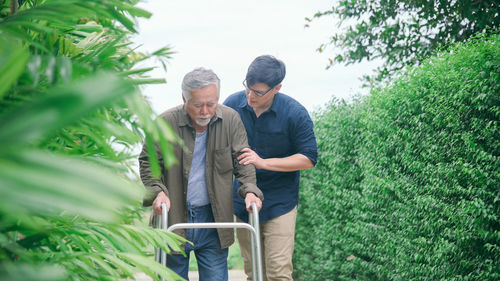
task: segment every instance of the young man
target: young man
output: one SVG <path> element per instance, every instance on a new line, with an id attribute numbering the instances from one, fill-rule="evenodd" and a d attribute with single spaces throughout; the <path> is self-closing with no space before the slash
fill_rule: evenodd
<path id="1" fill-rule="evenodd" d="M 220 82 L 216 74 L 204 68 L 198 68 L 186 74 L 181 85 L 184 104 L 168 110 L 161 115 L 172 127 L 184 142 L 185 148 L 177 145 L 174 150 L 178 163 L 169 169 L 164 169 L 160 179 L 152 178 L 147 152 L 145 146 L 139 158 L 141 178 L 144 184 L 150 192 L 150 197 L 145 199 L 144 206 L 152 205 L 155 213 L 161 216 L 161 204 L 165 203 L 169 209 L 168 218 L 169 225 L 190 222 L 233 222 L 232 183 L 234 174 L 240 186 L 237 192 L 244 200 L 247 210 L 251 211 L 251 203 L 255 202 L 260 210 L 263 198 L 262 193 L 257 187 L 254 167 L 241 164 L 236 160 L 242 149 L 248 148 L 246 133 L 240 118 L 234 110 L 222 105 L 218 105 Z M 227 256 L 229 247 L 234 241 L 234 231 L 230 229 L 188 229 L 175 232 L 195 244 L 185 244 L 186 258 L 181 254 L 167 255 L 167 266 L 185 279 L 188 279 L 189 253 L 194 250 L 198 263 L 200 280 L 213 281 L 228 280 Z M 163 167 L 162 153 L 157 152 L 160 163 Z"/>
<path id="2" fill-rule="evenodd" d="M 294 246 L 295 225 L 299 192 L 300 170 L 312 168 L 316 164 L 317 156 L 317 147 L 311 119 L 306 109 L 294 99 L 280 92 L 285 74 L 285 66 L 283 62 L 271 56 L 259 56 L 250 64 L 244 82 L 245 90 L 234 94 L 227 98 L 224 104 L 234 109 L 239 113 L 246 130 L 250 147 L 241 150 L 242 154 L 237 158 L 240 164 L 247 165 L 253 164 L 256 168 L 257 184 L 264 194 L 266 199 L 260 212 L 260 222 L 263 256 L 264 280 L 292 280 L 292 257 Z M 252 279 L 250 251 L 249 232 L 239 229 L 237 232 L 248 281 Z M 235 203 L 234 208 L 235 216 L 244 221 L 248 221 L 248 215 L 245 211 L 245 204 L 237 195 L 236 191 L 240 188 L 240 184 L 236 180 L 233 185 Z"/>

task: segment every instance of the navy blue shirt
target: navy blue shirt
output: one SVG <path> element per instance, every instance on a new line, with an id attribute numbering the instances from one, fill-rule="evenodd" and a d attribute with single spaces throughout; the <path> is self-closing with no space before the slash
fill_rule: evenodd
<path id="1" fill-rule="evenodd" d="M 224 103 L 238 112 L 242 120 L 247 132 L 249 146 L 262 158 L 282 158 L 299 153 L 305 155 L 315 164 L 317 160 L 317 146 L 313 128 L 313 123 L 306 109 L 294 99 L 282 93 L 276 93 L 271 107 L 257 118 L 253 109 L 248 105 L 245 90 L 229 96 Z M 298 203 L 299 197 L 299 185 L 300 171 L 290 172 L 280 172 L 256 169 L 257 185 L 264 194 L 263 206 L 259 214 L 259 222 L 264 222 L 287 213 L 293 209 Z M 245 208 L 244 200 L 237 195 L 239 184 L 235 179 L 233 184 L 234 214 L 244 221 L 248 221 L 248 214 Z"/>

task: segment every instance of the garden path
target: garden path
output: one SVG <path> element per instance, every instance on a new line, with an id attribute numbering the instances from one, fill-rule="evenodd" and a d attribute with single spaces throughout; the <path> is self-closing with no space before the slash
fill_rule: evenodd
<path id="1" fill-rule="evenodd" d="M 229 274 L 228 279 L 230 281 L 246 281 L 246 276 L 243 270 L 236 270 L 232 269 L 234 270 L 229 270 Z M 143 273 L 139 273 L 135 275 L 135 280 L 138 281 L 152 281 L 152 279 L 148 276 Z M 189 271 L 189 277 L 190 281 L 199 281 L 197 271 Z M 130 279 L 126 279 L 125 281 L 131 281 Z"/>

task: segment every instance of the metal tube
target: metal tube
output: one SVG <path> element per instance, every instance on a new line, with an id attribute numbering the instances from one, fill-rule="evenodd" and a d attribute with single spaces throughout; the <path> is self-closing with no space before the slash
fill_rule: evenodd
<path id="1" fill-rule="evenodd" d="M 166 203 L 162 203 L 161 205 L 162 211 L 162 218 L 161 226 L 162 224 L 162 229 L 166 230 L 168 227 L 168 211 Z M 166 267 L 167 267 L 167 256 L 166 252 L 167 251 L 161 250 L 161 264 Z M 162 281 L 164 281 L 164 279 L 162 276 Z M 167 247 L 167 245 L 164 246 Z"/>
<path id="2" fill-rule="evenodd" d="M 260 234 L 259 211 L 256 204 L 252 203 L 251 205 L 252 209 L 252 225 L 255 231 L 255 256 L 257 272 L 257 279 L 254 278 L 254 280 L 263 281 L 262 260 L 261 243 Z"/>
<path id="3" fill-rule="evenodd" d="M 256 238 L 255 240 L 256 235 L 250 235 L 250 246 L 251 252 L 252 276 L 252 280 L 260 280 L 258 279 L 257 268 L 257 259 L 256 242 Z M 249 222 L 252 226 L 253 228 L 254 222 L 253 216 L 249 216 Z"/>
<path id="4" fill-rule="evenodd" d="M 173 231 L 179 229 L 184 229 L 205 228 L 242 228 L 247 229 L 252 232 L 253 235 L 255 235 L 255 229 L 249 224 L 247 223 L 227 222 L 225 223 L 180 223 L 172 225 L 166 230 L 171 231 Z"/>
<path id="5" fill-rule="evenodd" d="M 157 247 L 155 247 L 155 261 L 159 263 L 161 263 L 161 249 Z M 154 215 L 155 218 L 154 219 L 156 225 L 154 226 L 158 229 L 161 229 L 161 220 L 157 217 L 159 216 Z"/>
<path id="6" fill-rule="evenodd" d="M 258 209 L 255 203 L 252 203 L 252 214 L 250 217 L 250 224 L 246 223 L 231 222 L 219 223 L 180 223 L 172 225 L 169 228 L 167 219 L 168 211 L 165 202 L 162 205 L 162 212 L 161 221 L 157 218 L 157 227 L 171 232 L 178 229 L 212 228 L 241 228 L 249 230 L 251 235 L 252 265 L 253 280 L 258 281 L 263 281 L 262 268 L 261 244 L 260 235 L 260 229 L 259 224 Z M 160 257 L 160 263 L 166 267 L 167 261 L 167 256 L 165 251 L 161 249 L 157 249 Z M 161 281 L 164 281 L 163 277 Z"/>
<path id="7" fill-rule="evenodd" d="M 235 222 L 231 223 L 181 223 L 175 224 L 171 226 L 166 230 L 173 231 L 179 229 L 184 229 L 207 228 L 243 228 L 249 230 L 251 234 L 251 242 L 256 241 L 257 233 L 254 227 L 247 223 L 242 223 Z M 252 263 L 252 271 L 256 269 L 257 274 L 253 276 L 253 280 L 262 281 L 262 272 L 260 250 L 260 240 L 259 242 L 251 243 L 256 245 L 256 250 L 252 252 L 252 260 L 256 260 L 257 264 Z"/>

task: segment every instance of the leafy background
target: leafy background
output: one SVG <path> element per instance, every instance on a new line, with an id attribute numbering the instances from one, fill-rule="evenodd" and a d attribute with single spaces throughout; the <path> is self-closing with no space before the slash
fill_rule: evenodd
<path id="1" fill-rule="evenodd" d="M 175 162 L 170 147 L 177 139 L 165 123 L 156 119 L 151 109 L 140 93 L 140 85 L 165 82 L 148 76 L 149 68 L 141 68 L 141 62 L 154 57 L 164 62 L 170 57 L 171 49 L 163 48 L 150 54 L 136 52 L 128 37 L 135 32 L 135 18 L 149 17 L 150 13 L 135 7 L 138 1 L 83 1 L 59 0 L 29 1 L 0 1 L 0 260 L 0 280 L 118 280 L 142 271 L 157 280 L 159 275 L 170 280 L 179 279 L 172 272 L 152 260 L 149 245 L 170 250 L 164 243 L 177 250 L 182 240 L 175 235 L 151 228 L 138 222 L 145 213 L 141 205 L 144 188 L 138 181 L 131 167 L 136 158 L 134 148 L 146 138 L 161 145 L 168 166 Z M 160 168 L 156 162 L 155 173 L 159 174 Z"/>
<path id="2" fill-rule="evenodd" d="M 498 280 L 500 276 L 499 264 L 500 260 L 500 192 L 500 36 L 496 34 L 490 37 L 479 35 L 468 43 L 455 45 L 449 52 L 443 52 L 410 69 L 385 87 L 372 89 L 370 96 L 359 98 L 351 103 L 334 100 L 314 117 L 320 158 L 316 167 L 303 173 L 301 185 L 301 200 L 297 222 L 294 262 L 296 280 Z"/>
<path id="3" fill-rule="evenodd" d="M 500 28 L 500 15 L 497 1 L 445 0 L 415 0 L 411 1 L 397 0 L 332 0 L 331 9 L 320 11 L 311 16 L 306 18 L 306 28 L 319 18 L 331 18 L 334 28 L 330 37 L 318 47 L 316 51 L 332 53 L 328 68 L 341 64 L 351 64 L 378 59 L 383 60 L 383 65 L 377 68 L 373 76 L 365 75 L 364 79 L 367 84 L 376 85 L 382 82 L 387 82 L 407 66 L 418 65 L 430 56 L 435 55 L 437 50 L 449 48 L 454 43 L 467 41 L 470 37 L 477 33 L 484 32 L 488 33 L 493 29 Z"/>

